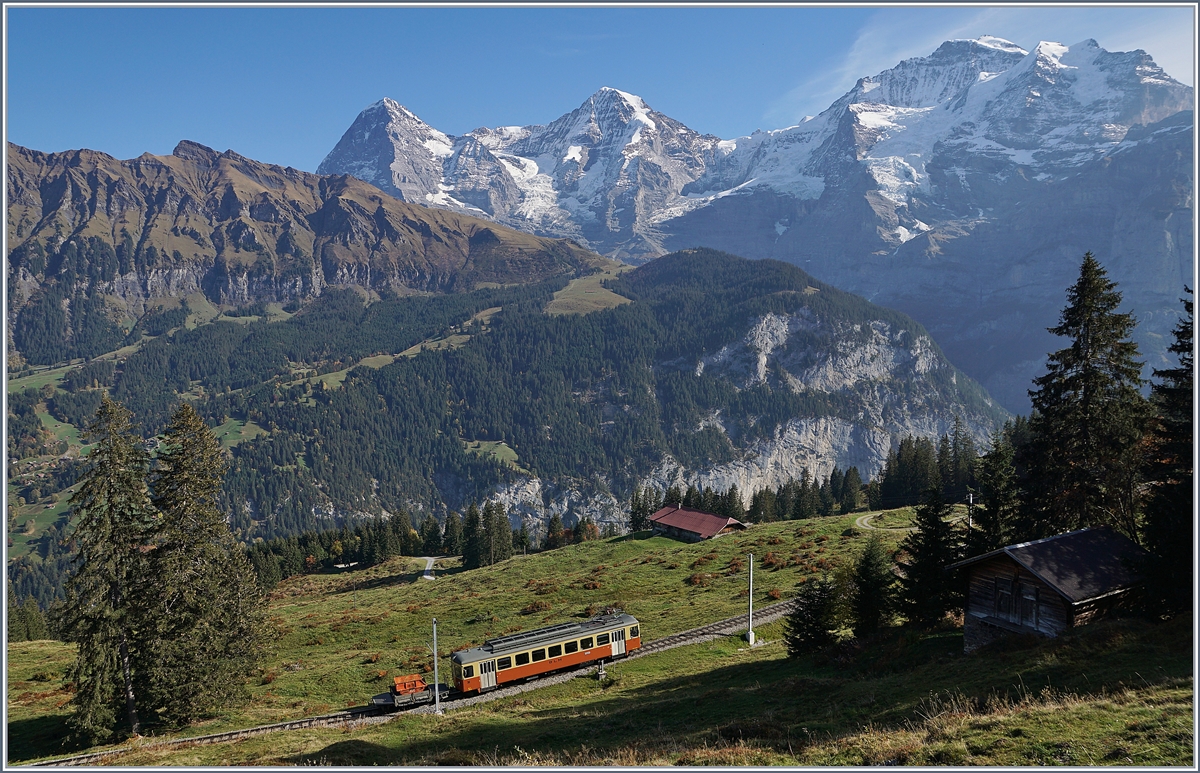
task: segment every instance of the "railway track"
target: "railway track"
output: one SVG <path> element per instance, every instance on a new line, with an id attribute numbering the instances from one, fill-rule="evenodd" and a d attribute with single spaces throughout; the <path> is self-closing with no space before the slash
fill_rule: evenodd
<path id="1" fill-rule="evenodd" d="M 426 704 L 413 708 L 388 713 L 375 706 L 356 707 L 334 713 L 237 730 L 185 738 L 166 739 L 158 741 L 142 738 L 113 749 L 33 763 L 21 767 L 59 767 L 89 765 L 135 751 L 172 748 L 230 742 L 274 732 L 315 728 L 376 724 L 389 721 L 402 713 L 434 713 L 434 705 Z M 632 659 L 678 647 L 705 642 L 737 633 L 744 628 L 746 615 L 738 615 L 647 643 L 624 659 Z M 447 698 L 440 703 L 444 710 L 452 710 L 515 695 L 568 681 L 594 669 L 595 665 L 586 665 L 529 681 L 493 690 L 481 695 Z M 756 610 L 754 616 L 756 624 L 774 622 L 788 613 L 795 602 L 787 600 Z"/>

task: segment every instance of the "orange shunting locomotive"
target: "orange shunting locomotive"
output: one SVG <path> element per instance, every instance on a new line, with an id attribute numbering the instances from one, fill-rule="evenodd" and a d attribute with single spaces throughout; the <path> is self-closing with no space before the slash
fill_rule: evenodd
<path id="1" fill-rule="evenodd" d="M 455 690 L 465 693 L 483 692 L 505 684 L 579 665 L 622 657 L 642 646 L 638 620 L 630 615 L 622 613 L 594 617 L 586 621 L 565 623 L 488 640 L 481 646 L 455 652 L 451 657 Z"/>

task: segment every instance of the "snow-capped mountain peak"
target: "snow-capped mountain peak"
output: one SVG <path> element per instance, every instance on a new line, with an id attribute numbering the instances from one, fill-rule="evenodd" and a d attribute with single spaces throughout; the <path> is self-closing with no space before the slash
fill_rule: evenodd
<path id="1" fill-rule="evenodd" d="M 822 113 L 795 126 L 727 140 L 702 135 L 656 111 L 640 96 L 606 85 L 550 124 L 478 129 L 456 139 L 435 130 L 394 100 L 384 99 L 365 110 L 318 170 L 350 172 L 412 201 L 480 212 L 502 223 L 542 234 L 575 238 L 601 252 L 634 260 L 652 257 L 666 249 L 659 235 L 671 223 L 719 202 L 764 192 L 798 201 L 816 201 L 858 175 L 879 195 L 871 207 L 889 222 L 879 233 L 890 249 L 925 231 L 908 211 L 915 195 L 927 206 L 946 194 L 931 169 L 968 169 L 984 158 L 992 180 L 1003 181 L 1018 167 L 1041 180 L 1057 179 L 1110 152 L 1132 126 L 1149 124 L 1192 106 L 1192 90 L 1171 79 L 1142 51 L 1112 54 L 1090 39 L 1070 46 L 1045 40 L 1029 51 L 1001 37 L 948 40 L 927 56 L 911 58 L 860 81 Z M 954 212 L 964 207 L 963 196 L 955 195 L 944 205 Z M 769 233 L 781 238 L 789 227 L 773 221 Z"/>

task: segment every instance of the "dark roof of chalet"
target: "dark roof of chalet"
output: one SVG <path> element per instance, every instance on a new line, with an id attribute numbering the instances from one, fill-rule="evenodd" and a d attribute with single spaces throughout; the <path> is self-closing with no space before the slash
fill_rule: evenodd
<path id="1" fill-rule="evenodd" d="M 698 534 L 703 538 L 708 538 L 716 535 L 729 526 L 740 529 L 746 528 L 745 524 L 733 518 L 729 518 L 672 504 L 659 510 L 650 517 L 651 521 L 682 530 Z"/>
<path id="2" fill-rule="evenodd" d="M 1003 554 L 1033 574 L 1071 603 L 1078 604 L 1137 584 L 1141 579 L 1135 563 L 1146 555 L 1145 551 L 1127 538 L 1108 527 L 1097 527 L 1071 532 L 1035 541 L 1009 546 L 950 565 L 947 569 L 957 569 Z"/>

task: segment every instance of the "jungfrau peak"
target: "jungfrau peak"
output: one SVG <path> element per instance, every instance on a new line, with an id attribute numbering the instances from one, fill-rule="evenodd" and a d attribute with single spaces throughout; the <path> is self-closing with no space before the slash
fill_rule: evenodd
<path id="1" fill-rule="evenodd" d="M 604 254 L 638 264 L 673 249 L 704 245 L 751 257 L 772 257 L 794 262 L 823 280 L 907 312 L 924 322 L 951 358 L 1013 410 L 1025 410 L 1028 381 L 1041 365 L 1054 312 L 1083 252 L 1092 250 L 1121 285 L 1128 304 L 1139 312 L 1141 347 L 1152 367 L 1165 363 L 1160 337 L 1168 333 L 1183 284 L 1191 278 L 1191 150 L 1193 90 L 1168 76 L 1144 51 L 1108 52 L 1091 39 L 1069 46 L 1044 41 L 1029 51 L 1001 38 L 946 41 L 928 56 L 913 58 L 859 82 L 821 114 L 792 127 L 726 140 L 692 131 L 631 94 L 606 87 L 551 124 L 474 130 L 459 138 L 441 134 L 389 99 L 365 109 L 318 170 L 359 176 L 412 202 L 467 211 L 532 233 L 569 237 Z"/>

